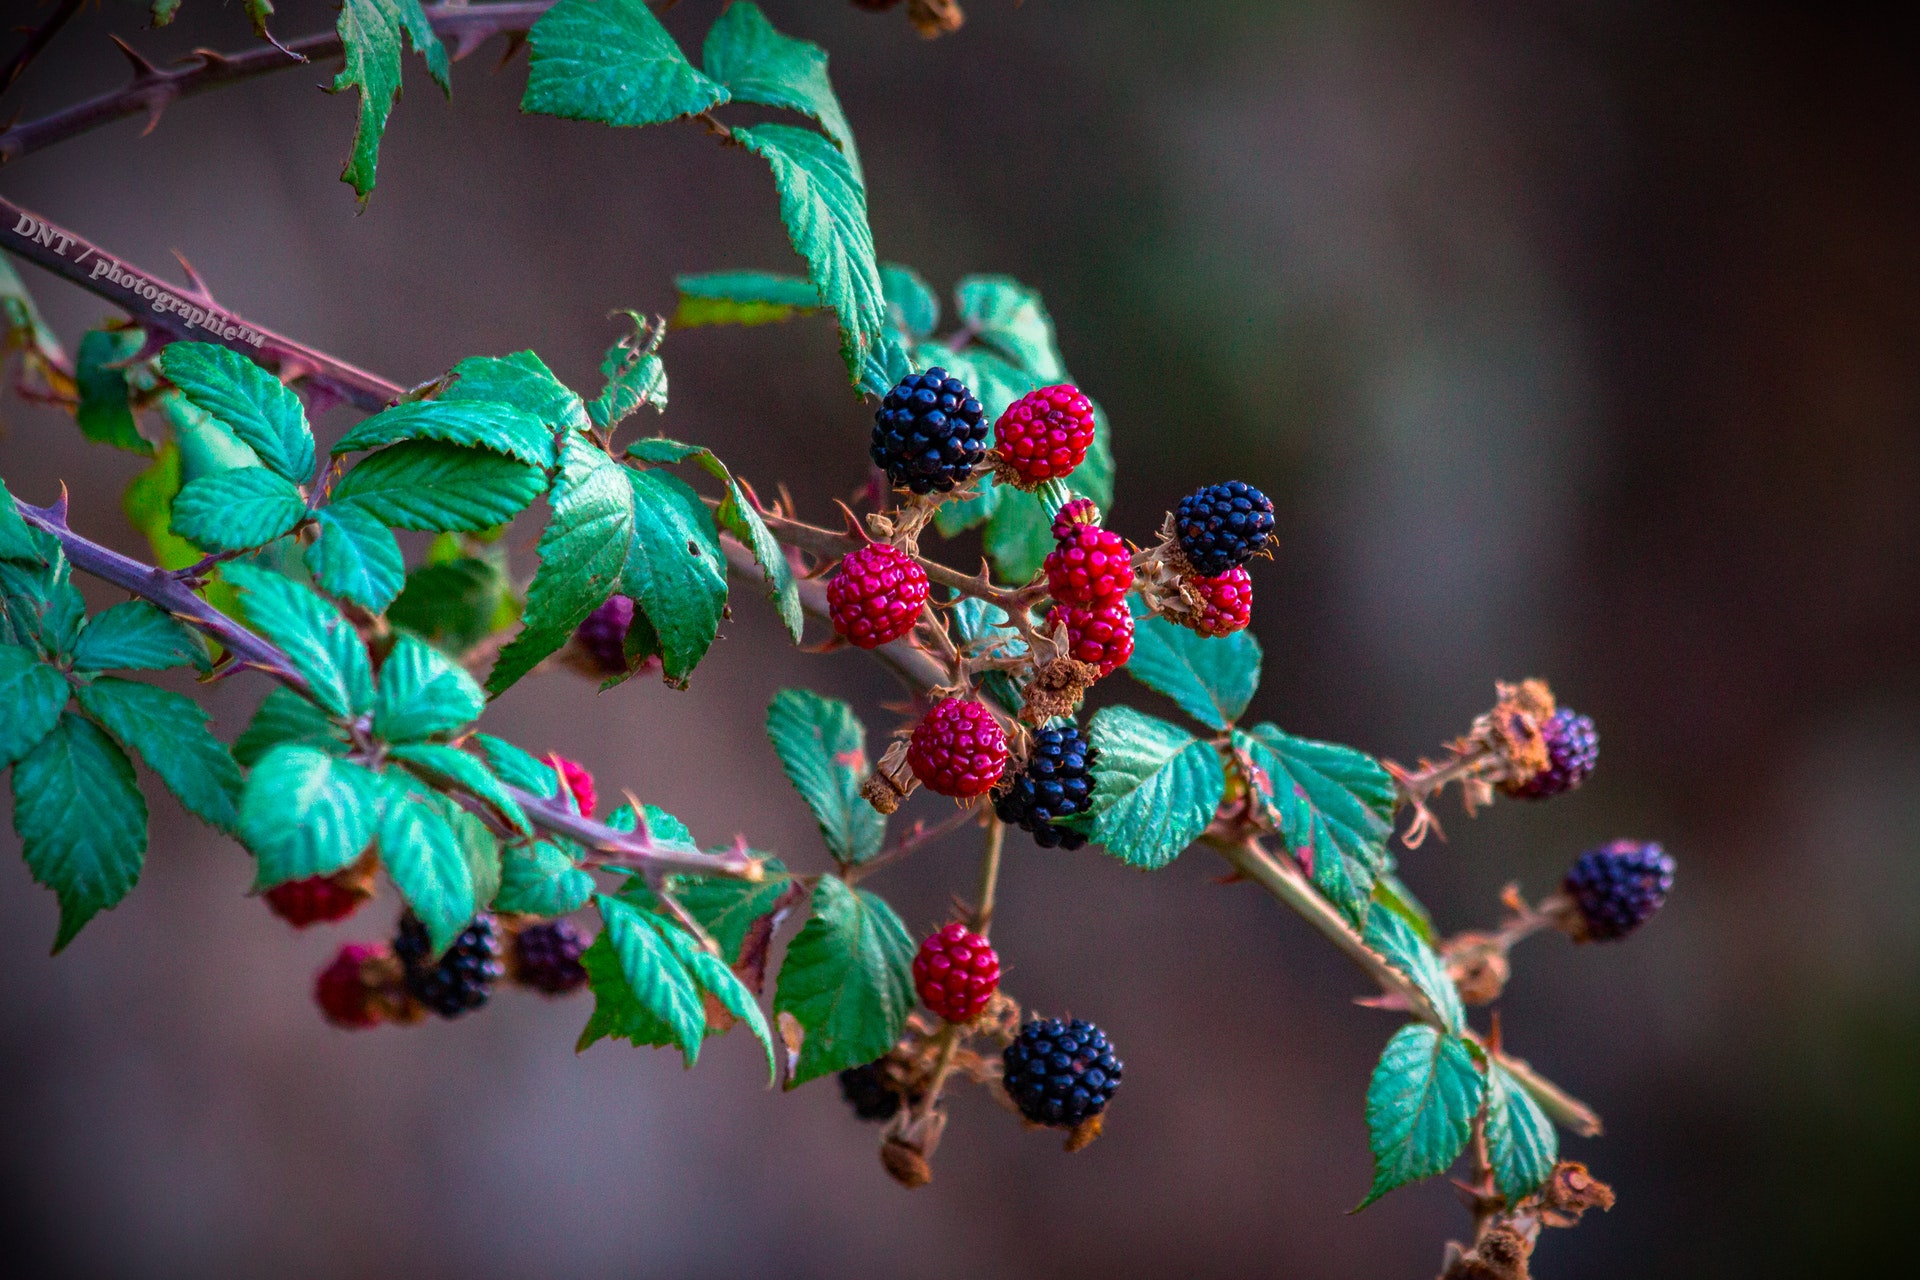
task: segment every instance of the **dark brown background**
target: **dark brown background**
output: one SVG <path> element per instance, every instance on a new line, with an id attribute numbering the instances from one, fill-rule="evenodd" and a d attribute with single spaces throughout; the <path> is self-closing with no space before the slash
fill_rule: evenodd
<path id="1" fill-rule="evenodd" d="M 1527 945 L 1505 1009 L 1509 1042 L 1606 1114 L 1611 1135 L 1565 1146 L 1621 1189 L 1618 1209 L 1542 1246 L 1547 1277 L 1853 1274 L 1897 1224 L 1920 1120 L 1920 870 L 1920 433 L 1916 43 L 1902 30 L 1737 6 L 971 0 L 968 29 L 936 44 L 833 0 L 770 0 L 777 25 L 825 43 L 867 164 L 878 244 L 946 288 L 963 271 L 1005 270 L 1044 291 L 1074 373 L 1112 412 L 1121 474 L 1115 522 L 1139 538 L 1195 483 L 1243 475 L 1277 497 L 1284 547 L 1256 576 L 1268 672 L 1254 711 L 1287 727 L 1407 759 L 1465 726 L 1499 678 L 1539 673 L 1602 726 L 1604 766 L 1587 790 L 1548 807 L 1505 806 L 1406 858 L 1406 877 L 1455 926 L 1489 921 L 1503 881 L 1544 892 L 1578 851 L 1613 835 L 1660 836 L 1681 863 L 1673 905 L 1630 946 Z M 247 859 L 157 798 L 150 864 L 137 894 L 50 961 L 55 907 L 0 842 L 0 1125 L 8 1258 L 47 1275 L 106 1276 L 1428 1276 L 1464 1219 L 1444 1186 L 1419 1186 L 1349 1218 L 1368 1181 L 1361 1092 L 1392 1019 L 1347 1004 L 1364 983 L 1304 927 L 1195 852 L 1156 877 L 1014 841 L 997 935 L 1019 997 L 1102 1021 L 1130 1066 L 1106 1139 L 1070 1160 L 975 1096 L 962 1097 L 931 1189 L 895 1190 L 829 1084 L 768 1095 L 750 1042 L 728 1037 L 690 1074 L 665 1053 L 570 1048 L 587 1006 L 512 994 L 463 1023 L 351 1036 L 322 1026 L 307 1000 L 309 976 L 339 940 L 387 930 L 390 900 L 340 929 L 295 935 L 246 897 Z M 6 195 L 157 271 L 178 247 L 238 312 L 408 384 L 469 355 L 535 347 L 566 380 L 590 388 L 618 306 L 668 310 L 676 271 L 792 264 L 762 166 L 685 126 L 631 132 L 517 115 L 523 65 L 489 75 L 498 44 L 459 67 L 450 108 L 410 60 L 367 213 L 336 180 L 354 113 L 308 68 L 175 106 L 150 138 L 123 122 L 0 173 Z M 576 756 L 717 840 L 738 831 L 809 866 L 822 855 L 759 730 L 772 691 L 795 681 L 851 698 L 877 723 L 888 687 L 858 656 L 800 659 L 749 595 L 689 693 L 538 678 L 501 700 L 489 727 Z M 670 432 L 711 445 L 762 486 L 784 476 L 814 515 L 863 476 L 865 413 L 838 381 L 828 325 L 674 335 Z M 249 43 L 237 6 L 191 0 L 173 29 L 144 32 L 138 5 L 116 0 L 77 22 L 2 106 L 35 115 L 118 81 L 109 29 L 156 55 Z M 0 461 L 17 493 L 42 501 L 66 478 L 81 528 L 134 548 L 114 502 L 135 461 L 83 443 L 68 421 L 8 401 Z M 917 930 L 972 884 L 972 851 L 957 840 L 876 881 Z M 69 347 L 105 304 L 22 268 Z M 238 680 L 215 698 L 222 728 L 235 733 L 262 690 Z M 289 38 L 332 21 L 323 5 L 286 0 L 275 30 Z M 683 0 L 669 26 L 695 49 L 717 2 Z"/>

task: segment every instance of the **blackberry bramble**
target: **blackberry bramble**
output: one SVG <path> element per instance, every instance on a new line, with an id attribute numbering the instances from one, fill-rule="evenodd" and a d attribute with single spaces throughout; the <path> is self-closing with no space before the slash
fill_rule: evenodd
<path id="1" fill-rule="evenodd" d="M 1180 546 L 1198 576 L 1216 577 L 1247 562 L 1270 542 L 1274 526 L 1273 504 L 1261 491 L 1238 480 L 1205 487 L 1182 499 L 1175 513 L 1175 531 Z"/>
<path id="2" fill-rule="evenodd" d="M 959 799 L 968 799 L 985 794 L 1001 779 L 1009 754 L 1003 729 L 988 708 L 980 701 L 946 698 L 938 701 L 914 728 L 905 760 L 915 777 L 932 792 Z"/>
<path id="3" fill-rule="evenodd" d="M 998 476 L 1029 490 L 1050 478 L 1062 478 L 1072 473 L 1083 462 L 1095 436 L 1095 418 L 1091 401 L 1072 384 L 1062 384 L 1033 390 L 1011 404 L 996 422 L 994 432 L 999 461 Z"/>
<path id="4" fill-rule="evenodd" d="M 405 989 L 415 1000 L 442 1018 L 455 1018 L 484 1006 L 489 1001 L 492 986 L 504 974 L 498 930 L 491 914 L 478 914 L 437 961 L 429 960 L 431 946 L 426 928 L 410 911 L 402 917 L 393 950 L 403 964 Z"/>
<path id="5" fill-rule="evenodd" d="M 1083 1020 L 1035 1019 L 1023 1025 L 1012 1044 L 1003 1052 L 1003 1086 L 1024 1117 L 1035 1124 L 1071 1128 L 1103 1112 L 1122 1082 L 1123 1066 L 1104 1033 L 1095 1025 Z"/>
<path id="6" fill-rule="evenodd" d="M 1057 728 L 1042 729 L 1033 735 L 1033 750 L 1026 767 L 996 799 L 996 813 L 1001 820 L 1030 832 L 1040 847 L 1078 849 L 1086 843 L 1086 836 L 1056 822 L 1087 810 L 1093 785 L 1090 769 L 1096 754 L 1084 732 L 1075 724 Z"/>
<path id="7" fill-rule="evenodd" d="M 1658 843 L 1617 840 L 1581 855 L 1567 875 L 1563 888 L 1579 911 L 1579 940 L 1606 941 L 1622 939 L 1638 929 L 1663 905 L 1672 887 L 1676 864 Z"/>
<path id="8" fill-rule="evenodd" d="M 929 598 L 929 584 L 925 573 L 909 554 L 886 544 L 875 543 L 860 547 L 846 556 L 827 588 L 829 615 L 836 633 L 858 648 L 873 649 L 909 634 Z"/>
<path id="9" fill-rule="evenodd" d="M 924 1006 L 948 1022 L 962 1025 L 976 1019 L 996 992 L 1001 971 L 997 954 L 988 940 L 954 921 L 927 938 L 921 945 L 911 966 L 916 990 Z"/>
<path id="10" fill-rule="evenodd" d="M 893 485 L 920 494 L 949 490 L 966 480 L 985 457 L 987 428 L 980 403 L 963 383 L 938 366 L 901 380 L 885 397 L 877 413 L 870 450 L 872 461 L 885 472 Z"/>

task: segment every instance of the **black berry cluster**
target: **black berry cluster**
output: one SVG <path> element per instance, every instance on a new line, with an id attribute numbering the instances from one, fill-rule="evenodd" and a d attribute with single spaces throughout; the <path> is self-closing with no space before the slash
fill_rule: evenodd
<path id="1" fill-rule="evenodd" d="M 1563 707 L 1554 713 L 1541 727 L 1549 757 L 1549 767 L 1529 778 L 1502 786 L 1506 793 L 1519 798 L 1534 799 L 1549 798 L 1577 788 L 1591 775 L 1597 762 L 1598 736 L 1592 719 Z"/>
<path id="2" fill-rule="evenodd" d="M 635 615 L 635 602 L 628 596 L 615 594 L 597 608 L 580 624 L 575 633 L 581 647 L 604 673 L 610 675 L 624 674 L 629 667 L 625 653 L 625 641 Z"/>
<path id="3" fill-rule="evenodd" d="M 899 1111 L 902 1100 L 899 1094 L 888 1088 L 876 1062 L 840 1071 L 838 1078 L 843 1096 L 860 1120 L 876 1122 L 889 1120 Z"/>
<path id="4" fill-rule="evenodd" d="M 876 415 L 870 452 L 873 462 L 885 472 L 892 484 L 919 494 L 949 490 L 966 479 L 986 456 L 988 427 L 981 404 L 962 382 L 936 367 L 902 380 L 888 393 Z"/>
<path id="5" fill-rule="evenodd" d="M 1646 922 L 1664 903 L 1673 885 L 1675 862 L 1658 843 L 1618 840 L 1584 853 L 1567 875 L 1563 888 L 1578 907 L 1587 939 L 1600 941 L 1622 939 Z"/>
<path id="6" fill-rule="evenodd" d="M 1274 505 L 1261 491 L 1241 481 L 1230 481 L 1201 488 L 1181 500 L 1175 513 L 1176 536 L 1186 557 L 1200 577 L 1215 577 L 1245 563 L 1269 543 L 1274 529 Z"/>
<path id="7" fill-rule="evenodd" d="M 575 925 L 564 919 L 527 926 L 515 936 L 515 976 L 519 982 L 547 994 L 566 994 L 585 984 L 589 976 L 580 959 L 589 942 Z"/>
<path id="8" fill-rule="evenodd" d="M 438 1016 L 451 1019 L 486 1005 L 493 985 L 504 974 L 500 940 L 493 916 L 484 913 L 477 915 L 437 962 L 430 962 L 431 943 L 425 926 L 410 911 L 401 919 L 393 950 L 403 964 L 405 988 L 412 997 Z"/>
<path id="9" fill-rule="evenodd" d="M 1003 1055 L 1003 1087 L 1027 1119 L 1039 1124 L 1070 1128 L 1102 1112 L 1122 1082 L 1123 1066 L 1105 1035 L 1097 1026 L 1082 1020 L 1045 1019 L 1026 1022 Z"/>
<path id="10" fill-rule="evenodd" d="M 1078 849 L 1086 843 L 1085 835 L 1058 824 L 1059 820 L 1087 811 L 1093 784 L 1090 770 L 1097 753 L 1077 724 L 1041 730 L 1034 735 L 1032 753 L 1026 769 L 995 800 L 995 811 L 1001 820 L 1029 831 L 1040 847 Z"/>

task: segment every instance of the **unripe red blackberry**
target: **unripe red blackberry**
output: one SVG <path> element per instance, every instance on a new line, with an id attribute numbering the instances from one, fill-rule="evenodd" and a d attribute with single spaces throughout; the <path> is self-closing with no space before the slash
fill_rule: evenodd
<path id="1" fill-rule="evenodd" d="M 1098 526 L 1099 512 L 1093 503 L 1080 498 L 1061 507 L 1052 526 L 1057 546 L 1043 561 L 1050 595 L 1062 604 L 1093 608 L 1119 601 L 1134 583 L 1134 571 L 1126 544 L 1120 536 Z"/>
<path id="2" fill-rule="evenodd" d="M 871 1063 L 838 1072 L 838 1079 L 843 1097 L 851 1105 L 858 1119 L 873 1122 L 891 1120 L 898 1112 L 902 1104 L 902 1097 L 887 1085 L 878 1063 Z"/>
<path id="3" fill-rule="evenodd" d="M 358 1029 L 374 1026 L 382 1020 L 382 1010 L 377 985 L 368 980 L 371 967 L 391 958 L 390 950 L 381 944 L 349 943 L 343 945 L 329 964 L 316 977 L 314 999 L 327 1020 L 337 1026 Z"/>
<path id="4" fill-rule="evenodd" d="M 358 879 L 349 885 L 332 876 L 317 876 L 284 883 L 266 891 L 262 896 L 273 913 L 299 929 L 320 922 L 333 922 L 346 918 L 373 895 Z"/>
<path id="5" fill-rule="evenodd" d="M 982 702 L 949 697 L 938 701 L 913 729 L 906 758 L 913 775 L 932 792 L 964 800 L 985 794 L 1001 779 L 1009 755 L 1004 731 Z"/>
<path id="6" fill-rule="evenodd" d="M 1027 1022 L 1003 1054 L 1003 1087 L 1025 1117 L 1035 1123 L 1068 1129 L 1102 1112 L 1122 1082 L 1123 1064 L 1099 1027 L 1082 1020 L 1037 1019 Z"/>
<path id="7" fill-rule="evenodd" d="M 590 976 L 580 960 L 589 942 L 574 924 L 563 919 L 526 926 L 515 935 L 512 972 L 515 981 L 550 995 L 566 994 L 585 984 Z"/>
<path id="8" fill-rule="evenodd" d="M 1672 887 L 1676 863 L 1657 843 L 1618 840 L 1584 853 L 1567 875 L 1563 888 L 1577 906 L 1585 940 L 1601 941 L 1622 939 L 1642 925 L 1663 905 Z"/>
<path id="9" fill-rule="evenodd" d="M 575 637 L 580 647 L 603 675 L 624 675 L 628 668 L 624 645 L 635 614 L 635 603 L 629 596 L 616 594 L 594 610 L 576 630 Z"/>
<path id="10" fill-rule="evenodd" d="M 1501 791 L 1516 798 L 1537 799 L 1549 798 L 1577 788 L 1591 775 L 1597 762 L 1598 740 L 1593 720 L 1568 708 L 1560 708 L 1540 726 L 1550 760 L 1546 768 L 1526 779 L 1500 783 Z"/>
<path id="11" fill-rule="evenodd" d="M 1042 848 L 1062 847 L 1071 850 L 1085 846 L 1086 837 L 1074 829 L 1058 825 L 1056 821 L 1087 811 L 1093 786 L 1091 768 L 1097 753 L 1080 727 L 1070 724 L 1062 727 L 1042 729 L 1033 735 L 1033 750 L 1026 767 L 994 801 L 998 818 L 1029 831 Z"/>
<path id="12" fill-rule="evenodd" d="M 591 818 L 597 809 L 597 794 L 593 776 L 582 764 L 566 758 L 555 756 L 565 790 L 571 794 L 581 814 Z"/>
<path id="13" fill-rule="evenodd" d="M 1095 435 L 1095 419 L 1091 401 L 1071 383 L 1034 390 L 1010 404 L 995 424 L 995 441 L 1004 466 L 1027 485 L 1036 485 L 1048 479 L 1068 476 L 1083 462 Z"/>
<path id="14" fill-rule="evenodd" d="M 955 921 L 928 937 L 920 946 L 912 965 L 916 993 L 927 1008 L 951 1024 L 966 1024 L 976 1019 L 994 995 L 1001 972 L 998 957 L 988 940 Z"/>
<path id="15" fill-rule="evenodd" d="M 1064 607 L 1064 620 L 1069 642 L 1069 657 L 1094 666 L 1103 677 L 1126 663 L 1131 655 L 1134 643 L 1134 621 L 1124 600 L 1101 608 Z"/>
<path id="16" fill-rule="evenodd" d="M 1250 575 L 1244 567 L 1235 567 L 1220 575 L 1208 578 L 1190 578 L 1185 581 L 1201 596 L 1203 606 L 1198 612 L 1179 615 L 1177 621 L 1204 637 L 1223 636 L 1247 628 L 1251 618 L 1252 587 Z"/>
<path id="17" fill-rule="evenodd" d="M 892 546 L 877 543 L 865 545 L 848 554 L 827 587 L 829 613 L 835 632 L 858 648 L 872 649 L 904 637 L 913 627 L 929 597 L 929 582 L 923 569 L 909 554 Z"/>
<path id="18" fill-rule="evenodd" d="M 453 1019 L 487 1004 L 492 986 L 504 974 L 499 936 L 493 916 L 485 913 L 477 915 L 437 962 L 428 960 L 431 946 L 426 927 L 409 911 L 402 917 L 393 951 L 403 964 L 405 989 L 419 1003 L 443 1018 Z"/>
<path id="19" fill-rule="evenodd" d="M 968 478 L 985 456 L 987 428 L 980 403 L 962 382 L 936 367 L 901 380 L 886 396 L 878 410 L 870 448 L 871 458 L 887 475 L 891 483 L 919 494 L 948 490 Z"/>
<path id="20" fill-rule="evenodd" d="M 1197 574 L 1212 578 L 1244 564 L 1270 542 L 1274 526 L 1273 504 L 1256 488 L 1236 480 L 1201 488 L 1181 500 L 1175 513 L 1175 529 L 1179 545 Z"/>

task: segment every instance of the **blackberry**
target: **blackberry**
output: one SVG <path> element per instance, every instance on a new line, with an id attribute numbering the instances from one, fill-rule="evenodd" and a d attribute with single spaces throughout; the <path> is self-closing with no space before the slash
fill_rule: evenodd
<path id="1" fill-rule="evenodd" d="M 1658 843 L 1617 840 L 1582 854 L 1566 877 L 1563 888 L 1576 904 L 1584 929 L 1584 940 L 1621 940 L 1646 922 L 1663 904 L 1672 887 L 1676 864 Z"/>
<path id="2" fill-rule="evenodd" d="M 879 1122 L 889 1120 L 899 1111 L 902 1101 L 900 1095 L 888 1087 L 876 1062 L 840 1071 L 838 1078 L 843 1096 L 852 1107 L 858 1118 L 865 1121 Z"/>
<path id="3" fill-rule="evenodd" d="M 1123 1066 L 1105 1035 L 1097 1026 L 1082 1020 L 1037 1019 L 1026 1023 L 1003 1055 L 1005 1090 L 1025 1117 L 1036 1124 L 1070 1128 L 1102 1112 L 1122 1082 Z"/>
<path id="4" fill-rule="evenodd" d="M 1175 528 L 1179 544 L 1196 573 L 1204 577 L 1217 577 L 1246 562 L 1265 547 L 1271 539 L 1274 527 L 1273 503 L 1257 489 L 1238 480 L 1204 487 L 1182 499 L 1175 513 Z"/>
<path id="5" fill-rule="evenodd" d="M 1590 776 L 1597 762 L 1598 736 L 1592 719 L 1563 707 L 1554 713 L 1540 728 L 1550 757 L 1548 767 L 1524 780 L 1504 782 L 1500 787 L 1506 794 L 1519 798 L 1540 799 L 1553 797 L 1576 788 Z"/>
<path id="6" fill-rule="evenodd" d="M 623 675 L 629 670 L 625 652 L 625 641 L 635 615 L 635 602 L 628 596 L 615 594 L 593 611 L 576 629 L 575 637 L 581 648 L 602 675 Z"/>
<path id="7" fill-rule="evenodd" d="M 550 995 L 566 994 L 585 984 L 589 976 L 580 959 L 589 942 L 570 921 L 556 920 L 529 926 L 519 931 L 514 940 L 514 976 L 518 982 Z"/>
<path id="8" fill-rule="evenodd" d="M 933 793 L 964 800 L 988 793 L 1001 778 L 1009 755 L 1004 731 L 990 710 L 981 702 L 948 697 L 937 702 L 914 728 L 905 760 L 916 778 Z"/>
<path id="9" fill-rule="evenodd" d="M 404 983 L 409 994 L 431 1011 L 448 1020 L 486 1005 L 493 985 L 504 973 L 500 942 L 494 918 L 485 912 L 476 916 L 437 962 L 429 962 L 431 945 L 426 928 L 411 911 L 402 916 L 393 950 L 404 966 Z"/>
<path id="10" fill-rule="evenodd" d="M 1082 730 L 1076 725 L 1039 730 L 1033 737 L 1033 750 L 1027 766 L 1007 790 L 995 799 L 995 810 L 1000 819 L 1030 832 L 1040 847 L 1078 849 L 1087 842 L 1084 834 L 1056 824 L 1058 820 L 1087 811 L 1093 784 L 1090 770 L 1097 754 Z"/>
<path id="11" fill-rule="evenodd" d="M 980 403 L 963 383 L 938 366 L 902 380 L 886 395 L 876 416 L 870 451 L 872 461 L 886 473 L 892 484 L 919 494 L 949 490 L 969 477 L 986 455 L 988 427 Z"/>

